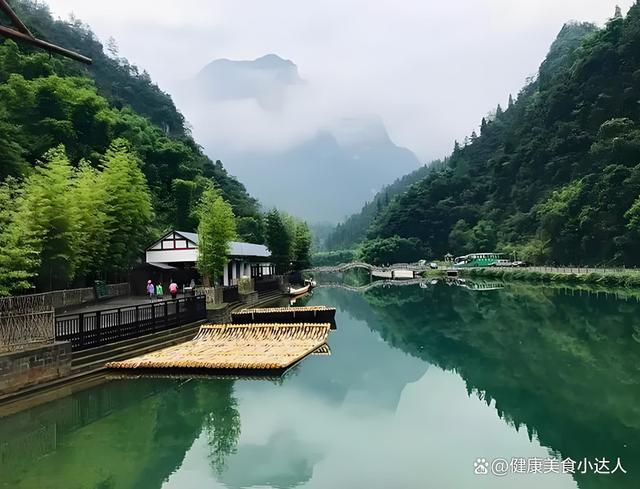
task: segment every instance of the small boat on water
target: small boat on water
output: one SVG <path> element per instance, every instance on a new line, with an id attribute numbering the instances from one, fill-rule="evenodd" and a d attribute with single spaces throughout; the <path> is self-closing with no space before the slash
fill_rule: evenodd
<path id="1" fill-rule="evenodd" d="M 307 279 L 304 286 L 297 288 L 290 285 L 288 289 L 288 294 L 292 297 L 302 295 L 308 292 L 317 285 L 316 284 L 315 280 L 309 280 Z"/>

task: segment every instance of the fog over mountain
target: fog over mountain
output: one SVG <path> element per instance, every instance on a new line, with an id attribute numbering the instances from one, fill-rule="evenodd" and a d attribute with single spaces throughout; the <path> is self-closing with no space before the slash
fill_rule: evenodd
<path id="1" fill-rule="evenodd" d="M 636 0 L 539 0 L 535 2 L 515 2 L 511 0 L 455 0 L 451 2 L 364 0 L 309 2 L 282 0 L 275 2 L 245 2 L 234 0 L 148 0 L 99 2 L 83 0 L 47 0 L 54 14 L 66 19 L 71 12 L 90 25 L 104 44 L 113 36 L 121 54 L 141 68 L 176 99 L 179 109 L 186 115 L 199 141 L 205 141 L 209 155 L 226 160 L 224 165 L 239 176 L 251 171 L 230 158 L 244 152 L 269 155 L 282 153 L 314 140 L 323 128 L 333 135 L 340 119 L 381 120 L 395 144 L 409 148 L 425 163 L 450 154 L 455 140 L 461 141 L 478 127 L 482 117 L 495 110 L 498 102 L 505 108 L 510 93 L 515 97 L 525 82 L 536 70 L 561 26 L 570 19 L 595 22 L 601 25 L 612 16 L 617 3 L 625 13 Z M 203 68 L 216 59 L 253 60 L 271 52 L 294 61 L 301 73 L 289 64 L 284 83 L 277 76 L 267 82 L 268 88 L 246 97 L 259 84 L 228 82 L 210 87 L 216 102 L 196 100 L 196 80 L 205 78 Z M 209 66 L 212 73 L 231 72 L 247 64 L 228 61 Z M 307 84 L 292 82 L 297 78 L 307 80 Z M 315 187 L 306 193 L 326 191 Z M 323 206 L 332 198 L 327 194 Z M 341 215 L 354 209 L 345 208 Z"/>
<path id="2" fill-rule="evenodd" d="M 193 125 L 194 134 L 209 154 L 224 161 L 227 166 L 265 206 L 277 206 L 311 221 L 337 221 L 357 209 L 386 183 L 418 167 L 420 162 L 410 150 L 397 146 L 390 138 L 382 121 L 374 114 L 354 114 L 323 102 L 324 94 L 311 82 L 302 79 L 295 64 L 274 54 L 269 54 L 251 61 L 215 60 L 203 68 L 198 75 L 175 90 L 176 99 Z"/>

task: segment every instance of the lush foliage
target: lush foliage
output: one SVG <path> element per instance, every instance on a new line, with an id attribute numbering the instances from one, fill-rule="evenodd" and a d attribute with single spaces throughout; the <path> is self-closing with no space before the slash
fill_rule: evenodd
<path id="1" fill-rule="evenodd" d="M 16 0 L 11 3 L 33 32 L 51 41 L 92 56 L 94 63 L 89 67 L 7 40 L 0 40 L 0 184 L 0 200 L 10 203 L 0 211 L 0 276 L 0 294 L 26 289 L 35 284 L 42 288 L 82 284 L 99 275 L 119 276 L 135 262 L 149 239 L 168 228 L 195 229 L 198 223 L 196 208 L 203 192 L 213 184 L 233 209 L 241 237 L 257 243 L 263 242 L 262 218 L 257 201 L 248 195 L 243 185 L 228 175 L 221 162 L 212 162 L 194 141 L 169 96 L 152 83 L 148 75 L 118 56 L 112 42 L 107 55 L 88 27 L 74 19 L 70 22 L 54 21 L 45 5 L 29 0 Z"/>
<path id="2" fill-rule="evenodd" d="M 130 108 L 107 98 L 99 91 L 100 83 L 77 73 L 77 65 L 38 53 L 25 55 L 13 41 L 6 41 L 0 45 L 0 143 L 0 178 L 23 175 L 48 149 L 63 143 L 74 166 L 82 158 L 95 162 L 113 140 L 119 137 L 126 138 L 143 162 L 142 168 L 153 196 L 153 201 L 160 227 L 194 228 L 195 223 L 190 215 L 203 191 L 212 180 L 219 187 L 224 198 L 232 204 L 237 215 L 243 217 L 258 216 L 258 203 L 248 196 L 243 186 L 227 174 L 221 162 L 212 163 L 204 154 L 189 135 L 173 136 Z"/>
<path id="3" fill-rule="evenodd" d="M 224 265 L 228 262 L 229 242 L 236 237 L 236 226 L 233 211 L 230 205 L 226 202 L 215 188 L 211 187 L 202 194 L 197 212 L 199 220 L 198 231 L 198 258 L 197 267 L 203 278 L 205 286 L 208 286 L 222 276 Z"/>
<path id="4" fill-rule="evenodd" d="M 38 265 L 37 253 L 31 241 L 31 237 L 26 235 L 18 226 L 13 225 L 18 214 L 15 203 L 21 198 L 22 189 L 15 180 L 7 179 L 0 187 L 0 296 L 8 295 L 15 291 L 26 290 L 32 286 L 31 280 Z"/>
<path id="5" fill-rule="evenodd" d="M 310 267 L 310 251 L 312 240 L 311 233 L 307 224 L 294 218 L 287 214 L 272 208 L 265 216 L 265 237 L 266 243 L 272 255 L 272 262 L 276 265 L 276 273 L 285 273 L 293 269 L 298 270 Z"/>
<path id="6" fill-rule="evenodd" d="M 62 145 L 47 152 L 43 160 L 24 181 L 7 180 L 0 191 L 0 199 L 7 205 L 0 214 L 3 226 L 0 232 L 0 272 L 2 282 L 0 293 L 5 294 L 28 288 L 33 282 L 43 289 L 63 287 L 78 277 L 102 271 L 111 273 L 111 277 L 118 278 L 141 253 L 149 238 L 149 228 L 153 218 L 150 195 L 136 156 L 131 153 L 124 140 L 115 140 L 101 160 L 100 170 L 92 169 L 85 161 L 76 170 L 70 163 Z"/>
<path id="7" fill-rule="evenodd" d="M 363 261 L 375 265 L 384 265 L 402 262 L 415 262 L 428 257 L 430 253 L 417 238 L 403 238 L 396 236 L 388 238 L 370 240 L 364 243 L 359 252 L 359 258 Z"/>
<path id="8" fill-rule="evenodd" d="M 398 179 L 393 183 L 385 187 L 375 195 L 371 202 L 367 202 L 363 207 L 360 212 L 347 218 L 343 223 L 339 223 L 336 227 L 328 236 L 323 248 L 334 251 L 354 247 L 366 239 L 368 229 L 378 215 L 387 208 L 393 199 L 402 194 L 412 185 L 421 180 L 434 171 L 442 168 L 447 163 L 439 160 L 423 166 L 409 174 Z"/>
<path id="9" fill-rule="evenodd" d="M 317 267 L 338 265 L 344 263 L 348 263 L 356 260 L 357 254 L 356 250 L 349 249 L 347 250 L 343 250 L 324 252 L 320 252 L 312 254 L 312 264 Z"/>
<path id="10" fill-rule="evenodd" d="M 293 265 L 295 270 L 302 270 L 308 268 L 311 263 L 311 255 L 310 251 L 312 242 L 312 237 L 311 232 L 306 222 L 298 221 L 295 224 L 295 230 L 293 242 Z"/>
<path id="11" fill-rule="evenodd" d="M 489 251 L 513 251 L 537 262 L 600 264 L 612 263 L 639 264 L 638 245 L 640 237 L 640 67 L 640 4 L 636 3 L 625 18 L 616 15 L 601 31 L 589 24 L 568 24 L 560 32 L 538 74 L 504 110 L 500 107 L 482 122 L 479 136 L 475 134 L 461 145 L 457 143 L 445 167 L 432 173 L 392 201 L 377 217 L 369 232 L 370 238 L 417 238 L 439 258 L 448 252 L 456 254 Z"/>

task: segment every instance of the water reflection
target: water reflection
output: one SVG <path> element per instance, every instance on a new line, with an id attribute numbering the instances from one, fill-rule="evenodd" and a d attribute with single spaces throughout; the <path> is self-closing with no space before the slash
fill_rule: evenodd
<path id="1" fill-rule="evenodd" d="M 637 340 L 640 304 L 630 296 L 625 301 L 609 294 L 522 286 L 492 287 L 452 287 L 429 283 L 425 285 L 373 288 L 364 293 L 319 288 L 298 303 L 336 305 L 338 330 L 330 334 L 331 356 L 311 356 L 280 380 L 129 380 L 115 381 L 0 420 L 0 487 L 23 488 L 239 488 L 428 487 L 628 488 L 640 486 L 640 344 Z M 586 474 L 480 477 L 473 474 L 473 461 L 478 457 L 550 457 L 622 459 L 627 477 Z"/>

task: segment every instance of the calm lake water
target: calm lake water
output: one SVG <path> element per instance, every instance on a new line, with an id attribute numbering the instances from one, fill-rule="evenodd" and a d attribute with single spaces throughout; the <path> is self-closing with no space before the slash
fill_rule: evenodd
<path id="1" fill-rule="evenodd" d="M 577 488 L 640 488 L 640 303 L 635 299 L 577 290 L 519 286 L 484 291 L 440 284 L 436 286 L 380 287 L 363 293 L 340 289 L 318 289 L 304 302 L 337 306 L 337 327 L 330 337 L 331 356 L 311 356 L 280 380 L 145 379 L 115 380 L 39 407 L 0 419 L 0 488 L 62 489 L 319 488 Z M 555 459 L 574 459 L 576 474 L 563 473 Z M 503 460 L 517 463 L 503 476 L 490 473 Z M 486 460 L 488 474 L 476 474 L 478 457 Z M 627 473 L 595 474 L 616 468 L 618 457 Z M 539 470 L 546 473 L 518 473 Z"/>

